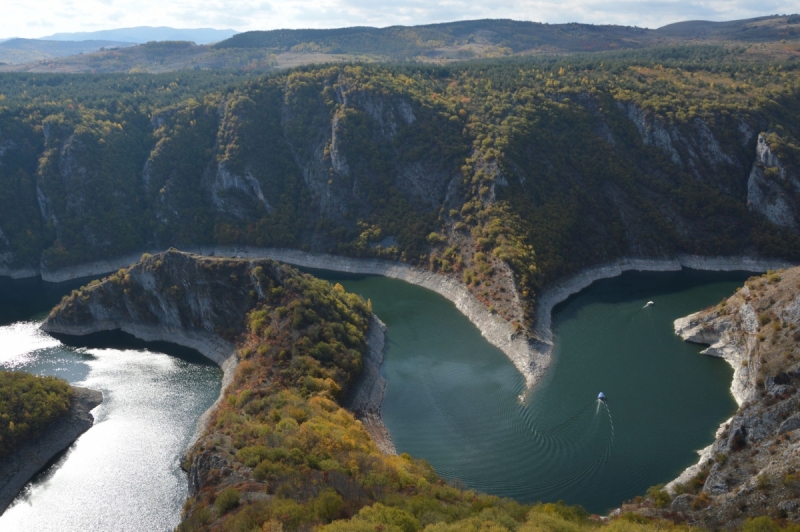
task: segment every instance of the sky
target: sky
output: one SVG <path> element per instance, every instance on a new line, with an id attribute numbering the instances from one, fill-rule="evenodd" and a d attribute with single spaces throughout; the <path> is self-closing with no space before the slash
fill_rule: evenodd
<path id="1" fill-rule="evenodd" d="M 60 32 L 92 31 L 137 26 L 169 26 L 179 28 L 209 27 L 242 31 L 288 28 L 328 28 L 362 25 L 381 27 L 393 25 L 412 25 L 484 18 L 507 18 L 551 23 L 578 22 L 600 24 L 618 24 L 654 28 L 682 20 L 730 20 L 776 14 L 800 13 L 800 0 L 443 0 L 438 2 L 430 0 L 4 0 L 0 20 L 0 38 L 20 37 L 37 38 Z"/>

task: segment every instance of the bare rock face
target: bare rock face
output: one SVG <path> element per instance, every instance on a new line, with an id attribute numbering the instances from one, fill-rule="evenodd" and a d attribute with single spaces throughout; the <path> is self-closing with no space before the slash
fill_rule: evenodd
<path id="1" fill-rule="evenodd" d="M 240 219 L 244 219 L 252 215 L 253 210 L 261 210 L 269 214 L 273 209 L 265 197 L 258 180 L 249 172 L 239 175 L 232 173 L 222 161 L 218 166 L 210 185 L 212 201 L 216 209 L 220 212 L 228 214 Z"/>
<path id="2" fill-rule="evenodd" d="M 82 290 L 80 297 L 56 307 L 41 327 L 45 331 L 58 334 L 81 335 L 107 330 L 122 330 L 147 341 L 158 340 L 168 341 L 196 349 L 225 369 L 224 364 L 235 350 L 234 341 L 237 333 L 244 329 L 244 318 L 265 291 L 253 271 L 259 265 L 273 275 L 279 275 L 280 266 L 267 259 L 256 261 L 223 259 L 197 256 L 172 250 L 158 255 L 148 256 L 128 270 L 122 270 L 101 283 L 97 282 Z"/>
<path id="3" fill-rule="evenodd" d="M 385 178 L 384 185 L 394 187 L 414 206 L 422 210 L 432 210 L 440 206 L 445 199 L 448 185 L 455 175 L 440 168 L 439 161 L 427 156 L 409 158 L 398 143 L 398 137 L 409 133 L 418 121 L 412 102 L 400 95 L 391 95 L 364 88 L 340 75 L 333 86 L 335 98 L 328 107 L 322 104 L 311 113 L 305 102 L 302 109 L 290 98 L 285 101 L 282 119 L 286 137 L 315 205 L 324 216 L 334 219 L 343 219 L 350 213 L 376 207 L 368 203 L 366 190 Z M 348 124 L 354 122 L 368 122 L 371 133 L 369 148 L 387 154 L 392 160 L 390 170 L 378 172 L 364 161 L 364 153 L 353 147 L 348 140 Z M 290 124 L 297 115 L 311 114 L 314 127 L 308 129 L 302 137 L 296 137 Z"/>
<path id="4" fill-rule="evenodd" d="M 800 522 L 797 500 L 800 493 L 800 355 L 800 266 L 752 278 L 733 296 L 714 307 L 675 321 L 675 332 L 685 340 L 710 346 L 702 353 L 723 358 L 735 369 L 731 391 L 740 405 L 739 411 L 721 427 L 713 444 L 702 452 L 700 463 L 687 470 L 688 474 L 666 486 L 675 497 L 670 508 L 691 523 L 713 528 L 737 526 L 747 517 L 765 514 Z"/>
<path id="5" fill-rule="evenodd" d="M 730 314 L 719 315 L 703 312 L 676 320 L 674 324 L 676 334 L 686 341 L 710 346 L 701 353 L 725 359 L 734 368 L 734 375 L 731 392 L 739 404 L 751 399 L 757 391 L 751 379 L 751 374 L 748 362 L 752 350 L 758 345 L 748 337 L 755 332 L 756 327 L 754 310 L 749 305 L 745 304 Z"/>
<path id="6" fill-rule="evenodd" d="M 800 183 L 796 176 L 792 176 L 788 173 L 779 159 L 771 150 L 764 135 L 759 134 L 756 150 L 756 160 L 753 165 L 748 181 L 747 192 L 747 202 L 750 210 L 761 214 L 773 223 L 781 227 L 797 230 L 799 218 L 795 203 L 787 190 L 800 191 Z"/>
<path id="7" fill-rule="evenodd" d="M 722 146 L 720 142 L 705 122 L 698 118 L 690 122 L 688 131 L 682 132 L 666 124 L 650 112 L 643 111 L 631 102 L 618 104 L 628 117 L 635 125 L 644 144 L 656 147 L 671 158 L 674 164 L 688 166 L 698 177 L 697 168 L 704 161 L 714 167 L 724 164 L 734 164 L 734 158 Z"/>
<path id="8" fill-rule="evenodd" d="M 368 350 L 364 357 L 362 372 L 355 384 L 348 398 L 345 402 L 345 407 L 356 416 L 384 454 L 397 454 L 388 430 L 381 420 L 381 408 L 386 382 L 380 373 L 380 368 L 383 361 L 384 339 L 386 326 L 377 317 L 373 315 L 368 332 Z"/>

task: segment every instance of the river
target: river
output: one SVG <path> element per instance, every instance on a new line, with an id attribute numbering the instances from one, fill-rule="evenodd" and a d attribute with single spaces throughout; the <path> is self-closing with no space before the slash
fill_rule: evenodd
<path id="1" fill-rule="evenodd" d="M 165 345 L 148 345 L 117 335 L 100 337 L 89 347 L 70 347 L 39 331 L 38 326 L 49 308 L 76 284 L 49 285 L 34 281 L 11 282 L 3 278 L 0 282 L 0 346 L 0 368 L 61 377 L 73 384 L 103 391 L 104 401 L 93 412 L 95 423 L 67 452 L 58 457 L 53 465 L 35 479 L 0 517 L 0 529 L 5 532 L 26 531 L 171 531 L 179 522 L 181 509 L 187 496 L 187 479 L 180 467 L 180 458 L 194 434 L 199 416 L 218 398 L 222 371 L 193 351 Z"/>
<path id="2" fill-rule="evenodd" d="M 387 351 L 382 371 L 388 383 L 381 413 L 398 451 L 427 459 L 440 474 L 463 486 L 527 502 L 562 500 L 601 513 L 645 491 L 649 486 L 669 481 L 698 459 L 696 451 L 712 443 L 716 428 L 737 409 L 729 390 L 733 370 L 722 360 L 699 355 L 700 346 L 684 343 L 673 333 L 673 320 L 727 298 L 751 273 L 683 271 L 679 272 L 628 272 L 617 278 L 599 281 L 555 308 L 553 317 L 555 345 L 552 368 L 523 402 L 524 380 L 503 353 L 486 342 L 477 329 L 444 298 L 433 292 L 392 279 L 317 271 L 312 272 L 372 300 L 375 313 L 387 324 Z M 596 401 L 600 391 L 606 393 L 607 404 Z"/>
<path id="3" fill-rule="evenodd" d="M 728 390 L 732 373 L 725 361 L 697 355 L 701 347 L 683 343 L 672 333 L 672 320 L 727 297 L 749 275 L 742 273 L 683 272 L 633 273 L 596 283 L 556 308 L 554 315 L 555 349 L 553 366 L 543 381 L 521 402 L 525 382 L 502 352 L 490 345 L 452 303 L 428 290 L 389 278 L 312 271 L 372 300 L 375 313 L 388 325 L 386 358 L 383 371 L 388 383 L 382 413 L 398 450 L 428 460 L 441 475 L 460 485 L 527 502 L 564 500 L 600 513 L 644 491 L 648 486 L 669 480 L 697 459 L 696 451 L 711 442 L 715 428 L 732 413 L 736 406 Z M 74 286 L 0 280 L 0 367 L 62 377 L 73 383 L 104 391 L 104 403 L 93 411 L 96 425 L 32 483 L 0 518 L 1 530 L 169 530 L 177 524 L 186 492 L 186 477 L 179 467 L 180 456 L 191 440 L 198 417 L 217 398 L 222 372 L 190 351 L 105 338 L 92 347 L 69 347 L 36 329 L 46 310 Z M 607 404 L 596 400 L 599 391 L 606 392 Z"/>

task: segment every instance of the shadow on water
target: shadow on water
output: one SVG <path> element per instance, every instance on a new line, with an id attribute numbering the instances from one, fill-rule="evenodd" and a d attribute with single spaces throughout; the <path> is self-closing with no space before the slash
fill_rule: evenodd
<path id="1" fill-rule="evenodd" d="M 44 317 L 62 298 L 73 290 L 85 285 L 98 277 L 88 277 L 60 283 L 53 283 L 45 282 L 39 277 L 23 279 L 12 279 L 8 277 L 0 276 L 0 326 L 19 321 L 31 320 L 37 317 Z"/>
<path id="2" fill-rule="evenodd" d="M 625 303 L 649 298 L 655 300 L 661 296 L 717 283 L 740 283 L 748 277 L 756 274 L 750 272 L 738 271 L 721 272 L 698 270 L 684 268 L 679 271 L 660 272 L 640 271 L 627 271 L 616 277 L 597 280 L 588 288 L 570 296 L 553 308 L 552 315 L 561 314 L 563 319 L 571 317 L 569 306 L 573 312 L 580 310 L 571 305 L 573 301 L 583 296 L 587 290 L 591 290 L 593 300 L 599 303 Z"/>
<path id="3" fill-rule="evenodd" d="M 86 286 L 89 282 L 102 277 L 87 277 L 59 283 L 44 282 L 40 277 L 21 279 L 16 279 L 0 276 L 0 326 L 16 322 L 44 318 L 48 312 L 73 290 Z M 78 348 L 123 349 L 155 351 L 163 353 L 191 363 L 207 365 L 215 365 L 195 350 L 168 342 L 160 341 L 146 342 L 121 330 L 100 332 L 80 337 L 68 335 L 48 333 L 65 345 Z M 78 350 L 77 355 L 88 360 L 92 360 L 92 355 Z"/>
<path id="4" fill-rule="evenodd" d="M 96 332 L 85 336 L 77 336 L 54 333 L 48 333 L 65 345 L 76 348 L 99 349 L 135 350 L 163 353 L 191 364 L 216 366 L 216 364 L 194 349 L 164 341 L 145 341 L 137 338 L 121 330 Z"/>

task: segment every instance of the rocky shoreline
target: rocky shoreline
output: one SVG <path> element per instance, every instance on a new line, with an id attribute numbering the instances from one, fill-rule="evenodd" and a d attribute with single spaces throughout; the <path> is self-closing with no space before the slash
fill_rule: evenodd
<path id="1" fill-rule="evenodd" d="M 367 333 L 368 350 L 363 360 L 363 368 L 361 373 L 344 405 L 350 411 L 359 419 L 373 440 L 384 454 L 397 454 L 389 432 L 381 419 L 381 409 L 386 383 L 385 379 L 380 375 L 380 368 L 383 362 L 386 326 L 378 317 L 373 314 Z"/>
<path id="2" fill-rule="evenodd" d="M 25 445 L 0 463 L 0 515 L 4 512 L 28 482 L 56 456 L 70 446 L 82 434 L 92 427 L 94 419 L 90 411 L 102 402 L 103 396 L 101 392 L 85 388 L 73 387 L 73 395 L 69 409 L 66 414 L 47 427 L 35 440 Z"/>
<path id="3" fill-rule="evenodd" d="M 189 247 L 182 251 L 208 256 L 256 259 L 267 258 L 298 266 L 350 273 L 380 275 L 405 281 L 431 290 L 450 300 L 481 332 L 488 341 L 503 351 L 526 379 L 526 384 L 529 389 L 544 375 L 549 364 L 549 358 L 542 359 L 539 351 L 522 335 L 516 333 L 510 323 L 490 312 L 486 306 L 474 297 L 464 285 L 456 279 L 401 263 L 377 259 L 357 259 L 333 255 L 306 252 L 298 250 L 275 248 L 245 248 L 218 246 Z M 54 271 L 44 269 L 29 277 L 40 275 L 45 282 L 55 283 L 108 274 L 139 261 L 141 252 L 101 261 L 72 266 Z M 9 275 L 14 272 L 0 271 L 0 275 Z M 13 278 L 24 278 L 22 274 Z"/>
<path id="4" fill-rule="evenodd" d="M 722 327 L 714 327 L 709 323 L 712 319 L 702 310 L 674 321 L 675 334 L 685 341 L 709 346 L 700 353 L 721 358 L 731 366 L 734 372 L 731 385 L 731 393 L 740 409 L 745 402 L 757 399 L 757 390 L 751 378 L 750 358 L 757 346 L 756 333 L 758 329 L 757 315 L 751 306 L 745 305 L 740 311 L 739 323 L 727 323 Z M 714 444 L 720 440 L 730 426 L 733 418 L 729 418 L 721 424 L 715 434 L 714 442 L 697 453 L 701 456 L 697 463 L 689 467 L 676 478 L 667 484 L 666 489 L 673 494 L 677 485 L 687 483 L 712 461 L 714 453 Z M 745 286 L 742 291 L 749 294 L 749 289 Z M 742 331 L 745 336 L 740 338 Z M 739 328 L 739 334 L 734 333 Z M 723 329 L 721 335 L 719 329 Z"/>
<path id="5" fill-rule="evenodd" d="M 377 259 L 360 259 L 281 248 L 267 248 L 212 246 L 200 246 L 184 249 L 197 255 L 253 259 L 268 258 L 297 266 L 360 274 L 380 275 L 405 281 L 431 290 L 450 300 L 481 332 L 486 339 L 505 353 L 525 379 L 528 390 L 532 388 L 546 372 L 550 365 L 552 353 L 552 311 L 555 306 L 584 289 L 597 280 L 615 277 L 626 271 L 679 271 L 682 267 L 712 271 L 732 271 L 739 270 L 757 272 L 793 266 L 785 261 L 746 256 L 714 257 L 691 255 L 678 255 L 673 258 L 622 258 L 610 263 L 592 267 L 548 285 L 537 298 L 535 320 L 532 328 L 534 340 L 529 340 L 514 331 L 510 323 L 490 312 L 486 306 L 474 297 L 464 285 L 456 279 L 401 263 Z M 9 275 L 15 278 L 40 275 L 44 281 L 54 283 L 111 273 L 138 261 L 141 255 L 137 253 L 52 271 L 44 269 L 32 275 L 23 275 L 23 271 L 6 272 L 0 271 L 0 275 Z"/>
<path id="6" fill-rule="evenodd" d="M 709 346 L 700 353 L 721 358 L 734 368 L 731 391 L 739 406 L 736 412 L 720 426 L 711 445 L 701 451 L 699 461 L 666 486 L 666 494 L 650 494 L 650 498 L 626 504 L 619 511 L 632 511 L 648 517 L 666 517 L 710 530 L 739 527 L 749 518 L 765 515 L 796 523 L 800 521 L 800 484 L 796 483 L 800 462 L 798 439 L 800 434 L 800 397 L 797 393 L 800 377 L 798 342 L 800 333 L 800 268 L 790 268 L 750 279 L 728 297 L 717 304 L 674 321 L 675 333 L 685 341 Z"/>
<path id="7" fill-rule="evenodd" d="M 454 303 L 457 309 L 469 319 L 489 342 L 503 351 L 526 380 L 527 387 L 531 388 L 544 374 L 548 366 L 540 357 L 539 353 L 525 337 L 515 332 L 511 324 L 495 314 L 491 313 L 488 308 L 471 294 L 465 285 L 453 278 L 401 263 L 375 259 L 356 259 L 325 254 L 319 254 L 287 249 L 253 248 L 231 250 L 217 247 L 212 249 L 202 248 L 195 251 L 199 254 L 248 258 L 268 258 L 297 266 L 330 270 L 348 273 L 378 275 L 401 280 L 434 291 Z"/>
<path id="8" fill-rule="evenodd" d="M 784 261 L 745 256 L 723 257 L 710 257 L 691 255 L 679 255 L 671 259 L 622 258 L 614 262 L 589 268 L 578 273 L 548 285 L 538 297 L 535 312 L 536 320 L 533 327 L 534 334 L 544 345 L 540 348 L 540 357 L 549 363 L 553 347 L 552 312 L 555 306 L 599 280 L 616 277 L 627 271 L 679 271 L 683 268 L 711 271 L 748 271 L 761 273 L 771 269 L 791 268 L 792 264 Z"/>
<path id="9" fill-rule="evenodd" d="M 551 322 L 553 308 L 598 280 L 616 277 L 626 271 L 679 271 L 684 267 L 697 270 L 716 271 L 749 271 L 760 273 L 770 270 L 791 267 L 793 264 L 783 261 L 750 257 L 707 257 L 688 255 L 680 255 L 673 259 L 621 259 L 616 262 L 591 268 L 549 286 L 540 296 L 537 302 L 535 334 L 548 346 L 547 357 L 551 356 L 553 345 Z M 724 355 L 721 351 L 712 353 L 708 348 L 703 353 L 724 358 L 734 369 L 731 391 L 738 405 L 742 405 L 745 399 L 741 383 L 748 378 L 741 373 L 747 369 L 741 366 L 741 357 Z M 685 483 L 696 476 L 708 463 L 712 458 L 713 443 L 707 447 L 698 451 L 699 460 L 666 485 L 666 489 L 673 493 L 677 485 Z M 698 313 L 675 320 L 675 332 L 685 340 L 700 343 L 714 344 L 718 339 L 710 338 L 697 339 L 698 329 L 689 325 Z M 715 440 L 723 433 L 730 422 L 730 419 L 721 424 L 715 435 Z"/>

